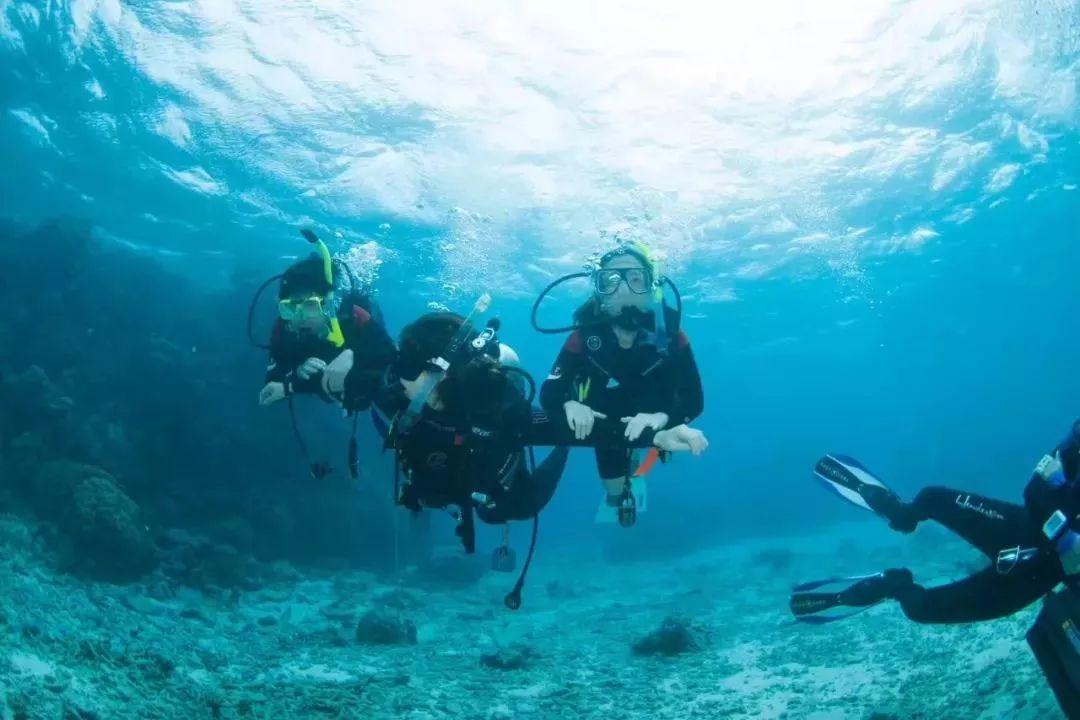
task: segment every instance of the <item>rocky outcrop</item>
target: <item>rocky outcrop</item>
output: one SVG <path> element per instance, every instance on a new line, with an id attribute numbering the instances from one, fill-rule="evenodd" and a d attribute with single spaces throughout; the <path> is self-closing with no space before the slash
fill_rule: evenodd
<path id="1" fill-rule="evenodd" d="M 671 657 L 701 650 L 703 646 L 687 620 L 675 617 L 669 617 L 664 620 L 659 628 L 633 644 L 632 651 L 637 656 L 653 656 L 657 655 Z"/>
<path id="2" fill-rule="evenodd" d="M 68 461 L 52 461 L 44 464 L 35 475 L 30 488 L 30 499 L 41 516 L 54 522 L 76 551 L 69 559 L 71 568 L 97 578 L 117 582 L 132 580 L 152 570 L 156 563 L 156 550 L 151 533 L 139 508 L 112 476 L 97 467 Z"/>
<path id="3" fill-rule="evenodd" d="M 362 616 L 357 625 L 356 632 L 356 639 L 359 644 L 368 645 L 413 645 L 417 643 L 417 628 L 413 622 L 398 615 L 387 611 L 371 610 Z"/>

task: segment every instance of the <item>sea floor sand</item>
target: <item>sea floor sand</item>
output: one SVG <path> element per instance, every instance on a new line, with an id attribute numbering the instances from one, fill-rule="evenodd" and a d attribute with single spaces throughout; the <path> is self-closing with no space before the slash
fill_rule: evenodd
<path id="1" fill-rule="evenodd" d="M 501 602 L 513 576 L 491 573 L 469 588 L 446 589 L 406 580 L 392 584 L 363 572 L 299 574 L 253 592 L 213 595 L 186 589 L 164 594 L 153 582 L 119 586 L 93 584 L 51 571 L 33 528 L 9 516 L 0 518 L 0 717 L 78 720 L 125 718 L 403 718 L 407 720 L 533 718 L 659 719 L 663 718 L 828 719 L 999 718 L 1042 720 L 1062 717 L 1023 639 L 1037 607 L 997 622 L 951 627 L 916 626 L 889 602 L 825 628 L 794 624 L 787 613 L 788 590 L 799 581 L 906 565 L 924 582 L 965 575 L 976 563 L 966 548 L 943 533 L 898 537 L 872 522 L 833 527 L 815 536 L 762 540 L 715 547 L 672 561 L 610 564 L 546 551 L 533 569 L 522 610 L 508 613 Z M 373 646 L 356 643 L 355 622 L 369 609 L 390 610 L 415 623 L 417 644 Z M 672 658 L 634 656 L 630 647 L 672 615 L 684 620 L 701 649 Z M 501 653 L 524 667 L 500 670 L 482 658 Z"/>

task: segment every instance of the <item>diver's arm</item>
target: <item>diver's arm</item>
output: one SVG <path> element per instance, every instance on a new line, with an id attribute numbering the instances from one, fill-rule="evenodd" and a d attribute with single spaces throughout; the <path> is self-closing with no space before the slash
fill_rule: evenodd
<path id="1" fill-rule="evenodd" d="M 281 320 L 276 319 L 271 334 L 269 345 L 269 361 L 263 384 L 274 382 L 285 382 L 291 370 L 284 361 L 283 354 L 283 324 Z"/>
<path id="2" fill-rule="evenodd" d="M 317 392 L 317 377 L 304 380 L 297 376 L 295 359 L 289 356 L 283 323 L 280 319 L 275 322 L 269 345 L 269 361 L 264 378 L 264 385 L 259 394 L 259 403 L 264 406 L 271 405 L 298 392 Z"/>
<path id="3" fill-rule="evenodd" d="M 680 330 L 673 356 L 675 385 L 673 389 L 670 403 L 663 411 L 669 418 L 667 426 L 672 427 L 689 423 L 700 415 L 704 409 L 704 397 L 700 375 L 687 335 Z"/>
<path id="4" fill-rule="evenodd" d="M 559 422 L 553 422 L 542 410 L 532 409 L 525 430 L 518 432 L 521 445 L 569 447 L 620 447 L 628 449 L 657 448 L 664 452 L 689 452 L 697 457 L 708 448 L 707 438 L 699 431 L 684 424 L 660 430 L 645 428 L 635 441 L 628 441 L 625 436 L 622 423 L 610 420 L 601 421 L 590 436 L 579 440 Z"/>
<path id="5" fill-rule="evenodd" d="M 271 356 L 266 371 L 264 379 L 264 384 L 275 382 L 285 382 L 289 372 Z"/>
<path id="6" fill-rule="evenodd" d="M 551 417 L 559 417 L 563 415 L 565 402 L 580 400 L 575 386 L 581 375 L 584 363 L 581 335 L 576 330 L 568 338 L 560 352 L 547 379 L 541 385 L 539 396 L 540 405 Z"/>
<path id="7" fill-rule="evenodd" d="M 520 434 L 523 445 L 538 446 L 603 447 L 647 448 L 653 446 L 655 431 L 646 428 L 634 442 L 628 441 L 624 435 L 624 425 L 616 419 L 599 420 L 595 425 L 592 434 L 579 440 L 561 419 L 554 420 L 543 410 L 533 409 L 528 420 L 528 424 Z"/>
<path id="8" fill-rule="evenodd" d="M 540 404 L 551 417 L 562 417 L 578 440 L 585 440 L 592 432 L 597 420 L 604 416 L 594 410 L 588 403 L 594 373 L 590 372 L 590 365 L 586 358 L 580 332 L 576 331 L 570 335 L 558 357 L 550 375 L 541 388 Z"/>
<path id="9" fill-rule="evenodd" d="M 347 410 L 366 410 L 382 385 L 387 369 L 394 358 L 395 346 L 384 326 L 372 317 L 353 336 L 350 345 L 354 351 L 356 360 L 346 379 L 345 406 Z"/>
<path id="10" fill-rule="evenodd" d="M 298 354 L 295 347 L 290 347 L 290 339 L 283 322 L 279 319 L 275 321 L 270 340 L 269 361 L 263 385 L 280 382 L 284 387 L 286 396 L 298 393 L 321 394 L 320 381 L 320 373 L 316 372 L 308 374 L 297 371 L 304 363 L 314 359 L 321 360 L 321 358 L 308 358 Z"/>

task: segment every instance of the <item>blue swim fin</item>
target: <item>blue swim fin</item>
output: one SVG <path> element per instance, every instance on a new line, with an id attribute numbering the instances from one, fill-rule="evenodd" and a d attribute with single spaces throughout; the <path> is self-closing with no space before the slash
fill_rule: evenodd
<path id="1" fill-rule="evenodd" d="M 910 571 L 903 569 L 895 569 L 863 576 L 839 577 L 805 583 L 797 586 L 792 591 L 789 606 L 797 620 L 812 624 L 823 624 L 851 617 L 893 596 L 900 588 L 910 585 L 913 581 Z"/>
<path id="2" fill-rule="evenodd" d="M 863 509 L 873 512 L 879 512 L 872 505 L 872 499 L 885 493 L 892 494 L 884 483 L 857 460 L 849 456 L 829 454 L 820 459 L 814 469 L 814 475 L 830 489 L 847 501 Z"/>

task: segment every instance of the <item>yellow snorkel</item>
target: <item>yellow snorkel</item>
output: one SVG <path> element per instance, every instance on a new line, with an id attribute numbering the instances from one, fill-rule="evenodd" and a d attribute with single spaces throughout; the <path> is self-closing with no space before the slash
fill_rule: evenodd
<path id="1" fill-rule="evenodd" d="M 322 258 L 325 278 L 329 286 L 333 287 L 333 272 L 332 257 L 328 248 L 315 234 L 314 232 L 308 229 L 302 229 L 300 232 L 305 239 L 314 246 Z"/>
<path id="2" fill-rule="evenodd" d="M 669 349 L 669 341 L 667 328 L 666 309 L 663 286 L 664 280 L 660 273 L 660 264 L 658 258 L 644 245 L 634 243 L 635 249 L 640 251 L 644 257 L 648 267 L 652 274 L 653 286 L 650 297 L 653 305 L 655 320 L 655 330 L 658 350 L 661 356 L 667 356 Z"/>
<path id="3" fill-rule="evenodd" d="M 326 281 L 332 292 L 334 287 L 333 270 L 333 261 L 330 251 L 323 241 L 316 236 L 314 232 L 308 229 L 301 229 L 301 234 L 307 241 L 313 245 L 323 260 L 323 268 Z M 336 316 L 330 316 L 329 321 L 330 328 L 327 339 L 337 347 L 342 347 L 346 342 L 338 320 Z"/>

